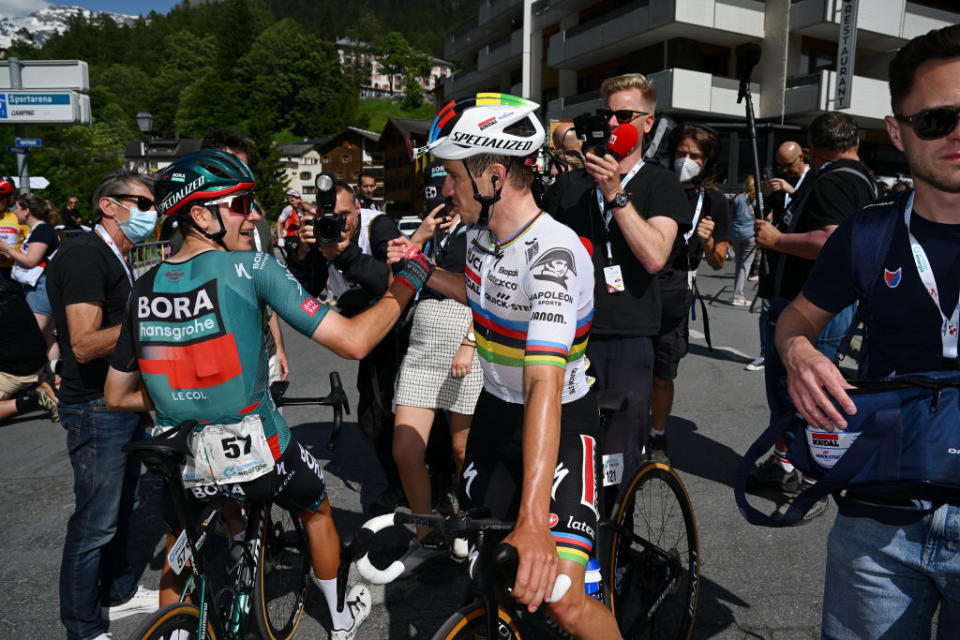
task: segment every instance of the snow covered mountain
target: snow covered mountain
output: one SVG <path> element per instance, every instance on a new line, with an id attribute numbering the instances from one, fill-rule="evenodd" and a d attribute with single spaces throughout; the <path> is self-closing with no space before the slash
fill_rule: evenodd
<path id="1" fill-rule="evenodd" d="M 110 12 L 96 12 L 76 6 L 64 6 L 50 5 L 44 8 L 24 16 L 12 16 L 0 15 L 0 48 L 9 46 L 15 34 L 19 29 L 24 28 L 31 34 L 37 43 L 41 44 L 55 34 L 63 31 L 66 27 L 68 19 L 80 12 L 87 18 L 99 14 L 105 14 L 111 17 L 120 24 L 132 23 L 138 17 Z"/>

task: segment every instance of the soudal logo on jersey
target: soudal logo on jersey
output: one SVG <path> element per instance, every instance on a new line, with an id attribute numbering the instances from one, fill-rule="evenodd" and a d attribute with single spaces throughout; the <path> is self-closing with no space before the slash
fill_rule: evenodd
<path id="1" fill-rule="evenodd" d="M 884 278 L 886 285 L 890 288 L 896 288 L 900 284 L 902 277 L 902 268 L 897 268 L 894 272 L 884 268 Z"/>
<path id="2" fill-rule="evenodd" d="M 479 123 L 478 124 L 478 129 L 483 130 L 493 125 L 497 122 L 497 117 L 492 117 Z"/>
<path id="3" fill-rule="evenodd" d="M 215 303 L 217 299 L 216 281 L 212 280 L 189 292 L 149 292 L 138 296 L 134 302 L 138 323 L 138 339 L 143 342 L 181 344 L 223 335 L 223 325 Z"/>
<path id="4" fill-rule="evenodd" d="M 452 136 L 453 142 L 482 147 L 489 147 L 501 150 L 512 150 L 527 151 L 531 150 L 533 143 L 531 140 L 501 140 L 485 136 L 468 134 L 461 132 L 454 132 Z"/>
<path id="5" fill-rule="evenodd" d="M 811 442 L 813 446 L 820 447 L 832 447 L 834 448 L 839 447 L 839 438 L 837 434 L 821 433 L 815 433 L 811 435 Z"/>

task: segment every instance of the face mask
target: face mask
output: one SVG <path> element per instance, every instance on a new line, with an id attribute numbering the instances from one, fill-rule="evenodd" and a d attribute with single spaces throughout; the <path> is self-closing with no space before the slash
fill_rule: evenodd
<path id="1" fill-rule="evenodd" d="M 675 172 L 678 176 L 680 182 L 688 182 L 699 176 L 701 169 L 700 165 L 688 157 L 676 158 L 674 164 L 674 168 Z"/>
<path id="2" fill-rule="evenodd" d="M 129 219 L 118 223 L 118 225 L 126 237 L 133 243 L 137 243 L 142 241 L 151 235 L 154 231 L 156 226 L 158 215 L 155 210 L 147 211 L 141 211 L 135 206 L 129 207 L 119 204 L 130 211 L 130 215 Z"/>

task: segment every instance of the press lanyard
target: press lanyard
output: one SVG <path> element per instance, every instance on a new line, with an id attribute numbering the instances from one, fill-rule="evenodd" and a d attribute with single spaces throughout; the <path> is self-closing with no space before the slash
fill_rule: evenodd
<path id="1" fill-rule="evenodd" d="M 704 188 L 700 186 L 699 195 L 692 221 L 692 225 L 690 230 L 683 235 L 684 239 L 688 243 L 695 232 L 701 213 L 705 192 Z"/>
<path id="2" fill-rule="evenodd" d="M 129 266 L 122 256 L 117 246 L 104 228 L 100 224 L 96 224 L 95 229 L 102 239 L 111 249 L 123 267 L 131 287 L 133 286 L 134 277 L 133 276 Z"/>
<path id="3" fill-rule="evenodd" d="M 794 187 L 794 193 L 796 193 L 799 189 L 803 181 L 808 173 L 810 169 L 810 165 L 805 165 L 805 169 Z M 792 194 L 788 193 L 784 193 L 784 207 L 786 208 L 792 198 Z"/>
<path id="4" fill-rule="evenodd" d="M 610 220 L 612 219 L 612 210 L 606 210 L 606 203 L 602 191 L 597 186 L 596 193 L 599 209 L 603 217 L 607 233 L 609 237 Z M 644 160 L 641 158 L 627 174 L 626 173 L 619 184 L 622 191 L 630 181 L 644 165 Z M 612 261 L 612 248 L 609 238 L 606 243 L 607 257 L 608 261 Z"/>
<path id="5" fill-rule="evenodd" d="M 915 193 L 911 192 L 904 210 L 904 222 L 906 227 L 911 248 L 911 253 L 920 278 L 928 294 L 934 302 L 941 317 L 942 323 L 941 328 L 942 354 L 945 359 L 956 359 L 958 354 L 958 326 L 960 326 L 960 300 L 949 318 L 943 312 L 936 283 L 931 264 L 922 246 L 916 239 L 910 230 L 910 222 Z"/>

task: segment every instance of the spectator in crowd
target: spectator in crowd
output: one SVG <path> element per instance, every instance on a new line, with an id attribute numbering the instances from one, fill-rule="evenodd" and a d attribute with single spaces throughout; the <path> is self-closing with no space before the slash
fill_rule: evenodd
<path id="1" fill-rule="evenodd" d="M 61 216 L 65 231 L 76 231 L 87 230 L 82 216 L 78 208 L 79 198 L 75 194 L 68 197 L 66 206 L 62 209 Z"/>
<path id="2" fill-rule="evenodd" d="M 388 241 L 402 235 L 393 220 L 379 212 L 362 208 L 352 189 L 345 183 L 339 181 L 335 183 L 336 197 L 333 213 L 345 217 L 345 226 L 339 243 L 332 246 L 318 246 L 313 231 L 312 214 L 305 215 L 300 229 L 298 253 L 288 261 L 290 270 L 312 295 L 319 296 L 325 287 L 336 297 L 339 311 L 350 318 L 367 308 L 383 295 L 390 283 L 390 269 L 386 263 Z M 393 432 L 394 416 L 392 410 L 395 378 L 402 353 L 398 325 L 359 363 L 357 381 L 358 393 L 358 422 L 362 430 L 373 441 L 378 459 L 386 474 L 388 488 L 370 504 L 375 512 L 392 511 L 404 498 L 399 474 L 393 456 Z"/>
<path id="3" fill-rule="evenodd" d="M 53 422 L 59 421 L 55 393 L 46 380 L 46 349 L 43 336 L 35 323 L 20 286 L 11 280 L 0 278 L 0 421 L 18 415 L 41 409 L 48 413 Z"/>
<path id="4" fill-rule="evenodd" d="M 674 159 L 674 170 L 685 192 L 692 220 L 692 228 L 685 233 L 678 233 L 666 265 L 657 275 L 661 296 L 660 332 L 653 339 L 654 359 L 651 404 L 651 420 L 648 453 L 651 460 L 669 462 L 666 429 L 674 398 L 674 382 L 680 361 L 688 352 L 690 307 L 693 300 L 693 280 L 695 271 L 703 257 L 715 271 L 723 267 L 729 245 L 729 209 L 725 196 L 711 185 L 710 178 L 720 145 L 718 133 L 704 125 L 686 124 L 671 131 L 671 154 Z"/>
<path id="5" fill-rule="evenodd" d="M 582 150 L 582 142 L 577 135 L 572 121 L 562 119 L 553 130 L 551 137 L 554 161 L 551 165 L 551 174 L 555 176 L 559 174 L 582 168 L 584 164 Z"/>
<path id="6" fill-rule="evenodd" d="M 101 606 L 108 607 L 110 618 L 156 609 L 159 592 L 138 586 L 133 568 L 127 562 L 126 547 L 140 470 L 140 462 L 123 454 L 122 445 L 143 437 L 145 413 L 107 411 L 103 394 L 107 370 L 107 357 L 114 349 L 134 277 L 126 256 L 131 247 L 153 234 L 157 218 L 150 179 L 120 168 L 107 174 L 93 193 L 93 205 L 97 222 L 94 233 L 83 234 L 65 244 L 48 268 L 48 291 L 63 354 L 59 409 L 61 422 L 67 433 L 67 447 L 74 473 L 75 510 L 68 523 L 60 575 L 60 610 L 69 640 L 109 637 Z"/>
<path id="7" fill-rule="evenodd" d="M 731 242 L 736 260 L 733 298 L 731 302 L 736 306 L 747 306 L 751 303 L 744 295 L 749 270 L 756 254 L 756 244 L 754 227 L 756 199 L 756 183 L 753 175 L 748 175 L 744 183 L 743 191 L 733 198 L 732 209 Z"/>
<path id="8" fill-rule="evenodd" d="M 284 251 L 287 262 L 296 257 L 299 246 L 298 232 L 301 226 L 302 216 L 306 213 L 314 214 L 315 210 L 312 205 L 304 202 L 299 191 L 290 189 L 285 192 L 287 204 L 282 210 L 276 223 L 277 245 Z"/>
<path id="9" fill-rule="evenodd" d="M 888 73 L 893 115 L 886 116 L 887 131 L 895 147 L 905 153 L 915 191 L 870 207 L 856 216 L 890 216 L 896 225 L 888 245 L 879 248 L 887 274 L 897 274 L 897 285 L 877 273 L 870 297 L 861 297 L 869 323 L 866 378 L 877 378 L 936 370 L 956 370 L 957 334 L 943 333 L 944 316 L 956 307 L 960 278 L 955 265 L 960 256 L 960 131 L 957 114 L 960 103 L 960 26 L 954 25 L 911 39 L 891 60 Z M 955 500 L 933 503 L 919 495 L 901 501 L 858 498 L 855 490 L 847 489 L 845 503 L 860 505 L 856 516 L 841 506 L 828 539 L 821 636 L 839 639 L 931 637 L 933 614 L 938 611 L 938 637 L 949 637 L 960 612 L 956 582 L 960 571 L 960 507 Z M 804 418 L 818 429 L 846 428 L 845 414 L 852 414 L 856 407 L 846 392 L 850 387 L 833 363 L 814 346 L 823 327 L 858 298 L 851 256 L 854 252 L 853 220 L 847 220 L 828 238 L 801 292 L 780 317 L 775 343 L 786 366 L 790 394 Z"/>
<path id="10" fill-rule="evenodd" d="M 6 176 L 0 176 L 0 238 L 15 250 L 19 250 L 23 240 L 30 228 L 20 224 L 13 208 L 13 204 L 16 198 L 13 180 Z M 0 277 L 9 278 L 14 264 L 12 258 L 0 254 Z"/>
<path id="11" fill-rule="evenodd" d="M 783 216 L 773 222 L 755 220 L 756 243 L 768 252 L 769 273 L 761 276 L 759 294 L 770 301 L 765 328 L 767 349 L 764 372 L 771 423 L 795 412 L 786 390 L 784 365 L 776 350 L 771 348 L 778 319 L 785 308 L 799 294 L 815 260 L 828 237 L 846 217 L 873 201 L 877 194 L 870 170 L 860 160 L 858 154 L 859 141 L 856 121 L 849 115 L 839 112 L 828 112 L 816 118 L 809 126 L 808 141 L 813 173 L 806 178 L 789 202 Z M 788 442 L 780 438 L 771 455 L 755 467 L 748 478 L 747 487 L 752 490 L 772 489 L 789 495 L 799 493 L 805 480 L 785 456 Z M 823 329 L 816 341 L 816 349 L 831 359 L 854 317 L 855 309 L 852 305 L 836 315 Z M 825 498 L 808 511 L 806 518 L 813 518 L 827 510 Z M 781 510 L 790 507 L 788 501 L 781 505 Z"/>
<path id="12" fill-rule="evenodd" d="M 374 176 L 362 170 L 358 177 L 357 191 L 356 192 L 361 208 L 377 211 L 381 211 L 381 208 L 374 199 L 376 191 L 376 180 Z"/>
<path id="13" fill-rule="evenodd" d="M 779 219 L 788 206 L 797 189 L 799 189 L 810 170 L 810 165 L 805 162 L 803 151 L 799 143 L 792 141 L 786 141 L 779 146 L 775 159 L 777 166 L 776 170 L 777 176 L 764 176 L 763 192 L 765 199 L 766 213 L 773 215 L 774 219 Z"/>
<path id="14" fill-rule="evenodd" d="M 22 285 L 28 303 L 45 340 L 47 357 L 51 372 L 55 372 L 60 358 L 60 349 L 56 339 L 53 313 L 48 299 L 46 269 L 48 263 L 57 252 L 61 244 L 59 235 L 47 221 L 50 214 L 48 203 L 35 194 L 23 194 L 16 200 L 15 211 L 19 224 L 29 228 L 29 232 L 18 251 L 0 239 L 0 253 L 14 261 L 11 277 Z"/>
<path id="15" fill-rule="evenodd" d="M 469 307 L 428 288 L 423 288 L 413 317 L 409 345 L 399 370 L 396 394 L 393 451 L 408 503 L 413 513 L 430 513 L 432 504 L 430 477 L 425 460 L 429 438 L 438 411 L 449 411 L 452 446 L 458 478 L 461 472 L 471 420 L 483 383 Z M 441 204 L 430 212 L 410 241 L 431 256 L 437 267 L 453 273 L 464 273 L 467 249 L 466 238 L 467 225 L 461 223 L 458 215 L 445 219 L 441 216 L 445 204 Z M 403 563 L 408 570 L 426 560 L 446 553 L 442 538 L 424 528 L 418 528 L 417 536 L 412 542 Z"/>
<path id="16" fill-rule="evenodd" d="M 691 212 L 676 176 L 659 165 L 642 162 L 642 138 L 653 126 L 657 92 L 642 74 L 629 74 L 606 79 L 600 87 L 606 106 L 601 112 L 608 118 L 611 130 L 626 123 L 636 127 L 640 134 L 634 148 L 619 161 L 608 153 L 602 157 L 586 153 L 586 172 L 594 181 L 574 195 L 564 192 L 564 184 L 556 185 L 548 199 L 546 210 L 592 243 L 595 277 L 595 312 L 587 352 L 598 389 L 618 388 L 628 392 L 628 407 L 613 418 L 604 439 L 604 453 L 623 453 L 626 474 L 638 466 L 647 443 L 654 358 L 652 340 L 660 331 L 661 294 L 655 275 L 665 266 L 678 233 L 685 233 L 691 226 Z"/>

